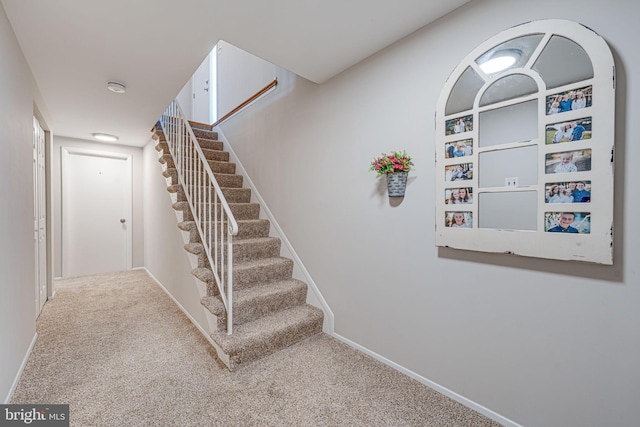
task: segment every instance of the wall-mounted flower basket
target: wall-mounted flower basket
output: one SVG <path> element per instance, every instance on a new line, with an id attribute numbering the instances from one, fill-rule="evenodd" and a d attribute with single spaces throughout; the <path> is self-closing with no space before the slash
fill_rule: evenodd
<path id="1" fill-rule="evenodd" d="M 408 175 L 413 165 L 412 159 L 405 151 L 399 152 L 395 151 L 390 154 L 382 153 L 380 157 L 374 159 L 371 163 L 369 170 L 377 173 L 377 175 L 385 175 L 387 183 L 389 197 L 404 197 Z"/>
<path id="2" fill-rule="evenodd" d="M 398 172 L 386 174 L 386 178 L 388 190 L 389 197 L 402 197 L 405 195 L 406 183 L 407 185 L 408 172 Z"/>

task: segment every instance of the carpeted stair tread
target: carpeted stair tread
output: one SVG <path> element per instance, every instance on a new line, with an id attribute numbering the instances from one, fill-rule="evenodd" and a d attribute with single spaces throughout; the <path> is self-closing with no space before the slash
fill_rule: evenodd
<path id="1" fill-rule="evenodd" d="M 292 277 L 293 267 L 293 261 L 287 258 L 281 257 L 264 258 L 234 262 L 233 271 L 233 279 L 234 289 L 238 290 L 260 285 L 264 285 L 270 282 L 288 279 Z M 213 281 L 213 272 L 209 269 L 201 266 L 192 270 L 192 274 L 205 282 Z"/>
<path id="2" fill-rule="evenodd" d="M 260 205 L 256 203 L 229 203 L 230 209 L 236 220 L 241 219 L 258 219 L 259 214 L 260 210 Z"/>
<path id="3" fill-rule="evenodd" d="M 158 161 L 162 164 L 167 164 L 169 168 L 170 167 L 173 168 L 175 167 L 171 155 L 168 153 L 164 153 L 163 151 L 163 154 L 159 156 Z"/>
<path id="4" fill-rule="evenodd" d="M 234 175 L 236 170 L 236 164 L 227 161 L 223 161 L 209 160 L 207 162 L 210 168 L 213 173 L 227 174 Z M 192 169 L 188 166 L 184 168 L 187 172 Z M 168 162 L 169 167 L 172 167 L 173 162 L 170 163 Z"/>
<path id="5" fill-rule="evenodd" d="M 214 176 L 218 184 L 222 188 L 241 188 L 243 185 L 243 175 L 230 174 L 218 173 L 214 172 Z"/>
<path id="6" fill-rule="evenodd" d="M 322 331 L 323 314 L 320 309 L 307 305 L 301 305 L 285 310 L 279 311 L 251 322 L 239 325 L 235 327 L 232 335 L 228 335 L 225 330 L 213 332 L 211 335 L 224 352 L 230 356 L 230 367 L 231 371 L 240 365 L 287 347 Z"/>
<path id="7" fill-rule="evenodd" d="M 208 268 L 202 267 L 197 267 L 199 268 L 192 269 L 191 274 L 201 281 L 205 283 L 210 283 L 214 280 L 214 276 L 212 271 Z"/>
<path id="8" fill-rule="evenodd" d="M 188 252 L 194 255 L 197 255 L 204 254 L 204 247 L 201 243 L 197 243 L 193 242 L 195 243 L 188 243 L 184 245 L 184 249 Z"/>
<path id="9" fill-rule="evenodd" d="M 242 188 L 243 184 L 243 175 L 232 174 L 216 173 L 214 171 L 214 176 L 216 180 L 221 188 Z M 178 184 L 179 182 L 178 174 L 176 169 L 174 167 L 165 169 L 162 173 L 163 177 L 168 178 L 172 180 L 172 184 Z"/>
<path id="10" fill-rule="evenodd" d="M 172 178 L 177 177 L 177 170 L 174 168 L 170 168 L 163 170 L 162 174 L 164 178 Z"/>
<path id="11" fill-rule="evenodd" d="M 263 237 L 267 237 L 269 234 L 270 224 L 269 220 L 263 219 L 249 219 L 245 220 L 237 220 L 238 228 L 238 234 L 233 238 L 236 239 Z M 197 227 L 194 221 L 186 220 L 178 223 L 179 228 L 184 231 L 190 231 Z"/>
<path id="12" fill-rule="evenodd" d="M 212 172 L 215 174 L 217 173 L 224 174 L 234 175 L 236 171 L 236 164 L 227 161 L 207 160 L 207 162 Z M 175 164 L 171 155 L 163 152 L 163 153 L 159 158 L 159 162 L 162 164 L 166 164 L 168 168 L 175 168 Z M 185 168 L 187 172 L 191 170 L 188 164 Z"/>
<path id="13" fill-rule="evenodd" d="M 271 313 L 306 303 L 307 286 L 304 282 L 294 279 L 270 282 L 268 286 L 260 286 L 233 291 L 233 307 L 234 325 L 246 323 Z M 201 303 L 213 314 L 218 317 L 218 327 L 221 329 L 226 327 L 226 311 L 223 303 L 217 296 L 207 296 L 202 298 Z"/>
<path id="14" fill-rule="evenodd" d="M 228 203 L 250 203 L 251 199 L 251 188 L 230 188 L 224 187 L 226 188 L 221 188 L 223 194 Z"/>
<path id="15" fill-rule="evenodd" d="M 226 188 L 221 188 L 223 195 L 225 199 L 228 203 L 250 203 L 251 197 L 251 189 L 247 188 Z M 172 184 L 167 186 L 167 191 L 171 193 L 178 193 L 178 201 L 186 201 L 186 197 L 182 188 L 182 184 Z M 212 188 L 211 193 L 215 192 Z"/>
<path id="16" fill-rule="evenodd" d="M 279 238 L 271 237 L 258 237 L 260 238 L 240 239 L 234 239 L 232 244 L 233 246 L 233 257 L 236 264 L 241 261 L 254 259 L 275 257 L 279 256 L 281 242 Z M 199 242 L 191 242 L 184 245 L 184 249 L 191 254 L 204 256 L 204 245 Z M 225 247 L 224 253 L 227 252 Z"/>
<path id="17" fill-rule="evenodd" d="M 249 259 L 264 258 L 276 257 L 280 255 L 281 242 L 279 238 L 273 237 L 257 237 L 259 238 L 237 239 L 233 239 L 233 253 L 234 261 L 238 262 Z"/>
<path id="18" fill-rule="evenodd" d="M 218 138 L 218 133 L 214 131 L 197 128 L 192 128 L 194 134 L 198 139 L 200 138 L 212 140 L 217 140 Z"/>
<path id="19" fill-rule="evenodd" d="M 229 207 L 236 220 L 241 219 L 258 219 L 260 207 L 258 203 L 229 203 Z M 175 210 L 180 210 L 186 213 L 188 213 L 185 211 L 190 209 L 187 201 L 178 201 L 172 204 Z M 192 219 L 191 217 L 184 219 Z"/>
<path id="20" fill-rule="evenodd" d="M 212 130 L 212 129 L 211 125 L 204 123 L 188 120 L 189 123 L 192 128 L 193 129 L 197 129 Z"/>
<path id="21" fill-rule="evenodd" d="M 229 161 L 229 152 L 218 150 L 212 149 L 202 148 L 203 153 L 208 160 L 211 160 L 227 162 Z"/>
<path id="22" fill-rule="evenodd" d="M 158 152 L 169 153 L 169 148 L 167 143 L 163 140 L 164 141 L 156 141 L 156 143 L 154 146 L 154 147 Z"/>
<path id="23" fill-rule="evenodd" d="M 239 289 L 262 285 L 272 281 L 287 279 L 292 277 L 293 267 L 293 263 L 291 259 L 280 257 L 270 257 L 251 260 L 245 260 L 234 262 L 233 277 L 234 288 Z"/>
<path id="24" fill-rule="evenodd" d="M 223 142 L 216 139 L 198 138 L 197 139 L 202 149 L 208 149 L 220 151 L 223 151 L 224 146 Z"/>
<path id="25" fill-rule="evenodd" d="M 245 220 L 237 220 L 238 228 L 238 234 L 234 237 L 239 238 L 266 237 L 269 235 L 270 227 L 270 221 L 266 219 L 247 219 Z"/>

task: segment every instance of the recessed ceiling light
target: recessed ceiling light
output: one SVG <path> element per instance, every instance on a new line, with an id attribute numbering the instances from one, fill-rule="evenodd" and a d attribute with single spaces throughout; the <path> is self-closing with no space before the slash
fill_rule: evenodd
<path id="1" fill-rule="evenodd" d="M 120 94 L 124 94 L 126 91 L 126 86 L 123 84 L 118 82 L 110 81 L 108 83 L 107 81 L 107 86 L 108 90 L 112 91 L 112 92 Z"/>
<path id="2" fill-rule="evenodd" d="M 107 142 L 113 142 L 118 141 L 119 137 L 113 135 L 101 133 L 92 133 L 93 137 L 97 140 Z"/>

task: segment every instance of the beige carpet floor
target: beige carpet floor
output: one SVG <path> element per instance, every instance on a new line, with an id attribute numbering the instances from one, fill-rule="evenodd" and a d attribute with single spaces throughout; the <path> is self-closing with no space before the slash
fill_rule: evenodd
<path id="1" fill-rule="evenodd" d="M 498 426 L 498 424 L 323 333 L 232 372 L 222 366 L 211 346 L 155 282 L 143 270 L 58 280 L 56 297 L 46 304 L 37 322 L 38 339 L 12 399 L 12 403 L 70 404 L 71 426 L 444 426 Z"/>

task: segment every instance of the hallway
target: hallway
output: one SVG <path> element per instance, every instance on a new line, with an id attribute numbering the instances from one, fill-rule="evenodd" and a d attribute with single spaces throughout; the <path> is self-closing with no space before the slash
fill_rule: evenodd
<path id="1" fill-rule="evenodd" d="M 284 426 L 494 426 L 498 424 L 324 334 L 318 334 L 302 342 L 243 367 L 235 372 L 229 372 L 216 357 L 215 351 L 180 310 L 144 270 L 124 272 L 59 280 L 56 284 L 57 292 L 55 298 L 47 302 L 37 324 L 38 339 L 11 403 L 69 403 L 71 426 Z"/>

